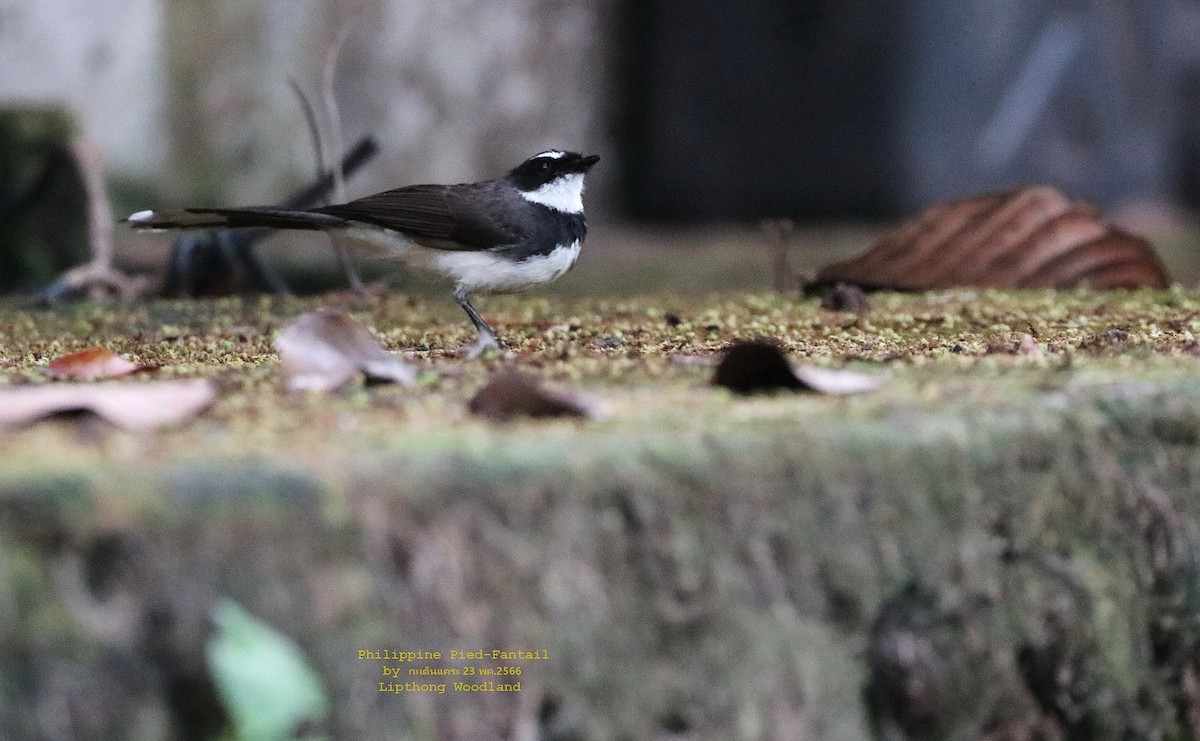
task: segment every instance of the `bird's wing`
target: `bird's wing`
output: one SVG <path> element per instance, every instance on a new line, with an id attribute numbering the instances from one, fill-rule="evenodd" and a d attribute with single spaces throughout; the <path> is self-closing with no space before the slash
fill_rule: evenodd
<path id="1" fill-rule="evenodd" d="M 510 227 L 494 216 L 495 195 L 490 183 L 459 185 L 417 185 L 386 191 L 342 204 L 320 207 L 312 211 L 395 230 L 428 247 L 450 250 L 477 250 L 515 242 L 517 236 Z"/>

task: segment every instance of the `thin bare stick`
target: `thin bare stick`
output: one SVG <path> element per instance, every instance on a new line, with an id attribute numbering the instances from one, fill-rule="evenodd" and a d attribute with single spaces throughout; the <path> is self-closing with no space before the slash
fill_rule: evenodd
<path id="1" fill-rule="evenodd" d="M 103 174 L 103 167 L 98 152 L 83 139 L 74 139 L 70 145 L 71 151 L 80 175 L 87 203 L 89 244 L 93 262 L 111 265 L 113 256 L 113 241 L 114 225 L 107 187 Z"/>
<path id="2" fill-rule="evenodd" d="M 334 93 L 334 79 L 340 50 L 352 31 L 356 18 L 352 16 L 341 28 L 327 53 L 323 73 L 322 96 L 325 106 L 330 129 L 330 149 L 340 155 L 344 148 L 340 112 Z M 345 272 L 352 289 L 359 295 L 366 295 L 365 286 L 351 258 L 349 251 L 344 243 L 331 233 L 335 253 Z M 334 181 L 333 194 L 334 203 L 346 202 L 345 176 L 339 159 L 331 163 Z"/>
<path id="3" fill-rule="evenodd" d="M 295 79 L 289 76 L 288 80 L 289 85 L 296 96 L 304 114 L 316 156 L 316 182 L 321 181 L 330 170 L 329 154 L 322 137 L 321 129 L 312 100 Z M 336 171 L 342 170 L 335 165 Z"/>
<path id="4" fill-rule="evenodd" d="M 789 251 L 790 238 L 794 229 L 794 223 L 789 219 L 764 219 L 761 223 L 761 228 L 768 239 L 772 257 L 773 286 L 775 291 L 783 292 L 794 289 L 797 283 L 796 278 L 790 266 Z"/>
<path id="5" fill-rule="evenodd" d="M 344 148 L 340 111 L 334 92 L 334 79 L 340 52 L 353 29 L 357 18 L 352 17 L 342 25 L 327 53 L 323 73 L 321 94 L 326 110 L 330 131 L 330 147 L 333 152 L 341 153 Z M 344 173 L 338 163 L 333 163 L 334 183 L 333 195 L 335 202 L 344 202 L 346 199 Z"/>
<path id="6" fill-rule="evenodd" d="M 123 298 L 133 298 L 145 289 L 145 282 L 125 275 L 116 270 L 113 264 L 114 252 L 113 248 L 114 220 L 102 162 L 99 154 L 89 142 L 79 137 L 70 143 L 70 152 L 80 176 L 87 204 L 88 216 L 88 238 L 91 257 L 89 262 L 66 271 L 55 283 L 75 291 L 86 286 L 94 299 L 103 296 L 103 288 L 117 291 Z"/>

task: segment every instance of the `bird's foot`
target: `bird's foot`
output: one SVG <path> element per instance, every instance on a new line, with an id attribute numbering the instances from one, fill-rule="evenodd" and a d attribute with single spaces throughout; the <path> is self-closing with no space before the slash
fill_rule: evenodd
<path id="1" fill-rule="evenodd" d="M 499 353 L 503 346 L 502 344 L 494 334 L 480 334 L 477 340 L 464 347 L 463 352 L 464 356 L 470 359 L 476 359 L 490 353 Z"/>

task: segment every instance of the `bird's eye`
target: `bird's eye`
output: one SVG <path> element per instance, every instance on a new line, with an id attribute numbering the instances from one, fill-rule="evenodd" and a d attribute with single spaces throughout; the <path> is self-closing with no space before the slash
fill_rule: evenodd
<path id="1" fill-rule="evenodd" d="M 536 164 L 536 168 L 538 172 L 543 174 L 550 172 L 550 163 L 546 161 L 541 161 Z"/>

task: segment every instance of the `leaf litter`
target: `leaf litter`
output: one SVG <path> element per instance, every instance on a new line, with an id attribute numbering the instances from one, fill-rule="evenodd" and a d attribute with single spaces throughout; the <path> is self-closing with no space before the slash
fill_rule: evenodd
<path id="1" fill-rule="evenodd" d="M 318 309 L 301 315 L 281 330 L 274 343 L 279 355 L 286 388 L 291 391 L 304 390 L 330 391 L 344 386 L 361 374 L 374 381 L 391 382 L 410 386 L 416 383 L 419 375 L 417 368 L 384 348 L 366 327 L 344 312 L 328 309 Z"/>
<path id="2" fill-rule="evenodd" d="M 809 390 L 828 395 L 847 395 L 867 392 L 877 389 L 884 382 L 880 377 L 848 370 L 828 369 L 806 365 L 792 364 L 784 354 L 777 341 L 766 339 L 733 342 L 726 350 L 713 375 L 712 385 L 725 388 L 739 394 L 751 394 L 782 390 Z"/>
<path id="3" fill-rule="evenodd" d="M 468 407 L 473 414 L 499 421 L 505 421 L 520 417 L 543 418 L 563 417 L 586 418 L 595 418 L 601 415 L 601 410 L 596 402 L 583 396 L 563 391 L 545 388 L 532 376 L 513 370 L 504 370 L 494 374 L 486 385 L 479 390 L 470 401 Z"/>
<path id="4" fill-rule="evenodd" d="M 94 380 L 119 377 L 148 369 L 148 367 L 131 361 L 104 347 L 92 347 L 55 358 L 43 368 L 43 372 L 49 377 L 62 380 L 70 379 L 85 380 Z"/>
<path id="5" fill-rule="evenodd" d="M 52 416 L 82 411 L 93 414 L 119 427 L 132 431 L 145 431 L 183 423 L 207 408 L 217 396 L 214 382 L 204 379 L 135 383 L 85 383 L 39 384 L 0 388 L 0 425 L 17 426 L 27 425 Z"/>

